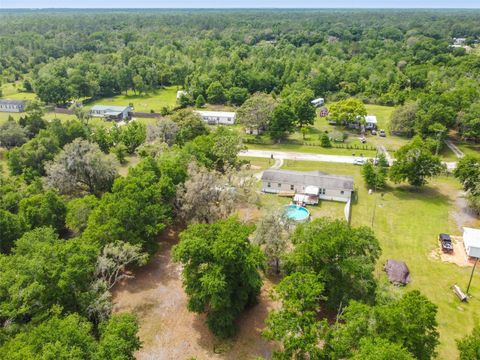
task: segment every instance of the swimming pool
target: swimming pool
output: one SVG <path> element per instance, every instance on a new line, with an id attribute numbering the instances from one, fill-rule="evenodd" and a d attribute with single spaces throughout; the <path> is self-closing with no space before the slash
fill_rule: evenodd
<path id="1" fill-rule="evenodd" d="M 286 216 L 291 219 L 299 222 L 306 221 L 309 217 L 310 213 L 309 212 L 306 208 L 296 205 L 291 204 L 285 207 Z"/>

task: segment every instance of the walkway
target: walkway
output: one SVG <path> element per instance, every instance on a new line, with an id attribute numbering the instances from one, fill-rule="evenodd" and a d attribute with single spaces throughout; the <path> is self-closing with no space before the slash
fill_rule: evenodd
<path id="1" fill-rule="evenodd" d="M 454 143 L 449 140 L 445 140 L 445 144 L 452 150 L 457 157 L 458 158 L 463 158 L 465 155 Z"/>

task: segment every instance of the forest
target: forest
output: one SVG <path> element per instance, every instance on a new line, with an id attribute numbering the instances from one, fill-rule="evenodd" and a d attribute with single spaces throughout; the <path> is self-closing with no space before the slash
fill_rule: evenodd
<path id="1" fill-rule="evenodd" d="M 389 131 L 412 140 L 395 153 L 398 160 L 388 171 L 383 156 L 380 168 L 368 163 L 362 169 L 367 185 L 384 189 L 388 177 L 394 183 L 407 182 L 417 190 L 445 170 L 436 154 L 449 132 L 472 144 L 480 140 L 480 12 L 463 10 L 182 10 L 1 10 L 0 15 L 0 78 L 2 85 L 15 84 L 18 91 L 37 95 L 17 121 L 12 117 L 0 124 L 0 143 L 6 154 L 0 165 L 0 357 L 7 359 L 133 359 L 141 346 L 137 316 L 113 311 L 112 289 L 151 261 L 160 245 L 159 234 L 170 227 L 181 228 L 180 241 L 173 247 L 173 259 L 183 266 L 182 279 L 190 311 L 204 315 L 209 330 L 218 338 L 233 338 L 236 333 L 236 320 L 257 302 L 267 272 L 280 278 L 272 296 L 282 305 L 268 314 L 262 336 L 281 345 L 272 355 L 274 359 L 435 359 L 440 336 L 436 316 L 438 307 L 417 289 L 397 294 L 386 290 L 376 277 L 375 267 L 382 250 L 374 231 L 368 226 L 351 227 L 343 220 L 320 218 L 292 229 L 280 213 L 271 213 L 252 225 L 238 219 L 239 205 L 258 206 L 257 182 L 238 153 L 245 148 L 235 128 L 207 126 L 190 107 L 208 104 L 235 108 L 242 125 L 267 126 L 270 138 L 280 142 L 289 133 L 312 124 L 317 114 L 309 100 L 320 96 L 331 102 L 330 119 L 345 120 L 346 114 L 366 115 L 363 104 L 395 105 Z M 77 103 L 85 104 L 128 92 L 144 94 L 173 85 L 186 91 L 175 108 L 162 109 L 163 118 L 148 124 L 133 120 L 122 126 L 103 126 L 93 122 Z M 471 203 L 480 209 L 480 159 L 468 156 L 461 160 L 454 174 L 471 197 Z M 480 327 L 456 342 L 462 359 L 477 359 L 480 348 Z M 52 106 L 70 109 L 73 103 L 76 118 L 47 120 L 46 113 Z M 125 175 L 118 170 L 134 158 Z M 457 38 L 464 38 L 463 46 L 452 46 Z"/>

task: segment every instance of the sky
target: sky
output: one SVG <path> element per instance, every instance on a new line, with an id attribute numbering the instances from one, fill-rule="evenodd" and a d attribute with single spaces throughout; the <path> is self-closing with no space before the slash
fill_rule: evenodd
<path id="1" fill-rule="evenodd" d="M 454 1 L 450 0 L 334 0 L 330 1 L 310 0 L 224 0 L 222 1 L 208 0 L 111 0 L 5 0 L 0 0 L 0 8 L 115 8 L 231 8 L 480 8 L 480 0 L 458 0 Z"/>

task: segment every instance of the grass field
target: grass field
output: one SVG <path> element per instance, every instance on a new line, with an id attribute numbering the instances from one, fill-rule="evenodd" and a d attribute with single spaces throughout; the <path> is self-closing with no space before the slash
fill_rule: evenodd
<path id="1" fill-rule="evenodd" d="M 381 267 L 387 259 L 404 260 L 410 268 L 412 281 L 403 291 L 418 289 L 438 306 L 438 326 L 441 336 L 441 344 L 438 348 L 440 359 L 453 359 L 457 357 L 455 340 L 470 332 L 473 326 L 480 321 L 480 278 L 475 276 L 471 290 L 472 298 L 469 303 L 461 303 L 449 288 L 454 284 L 458 284 L 465 290 L 471 270 L 441 261 L 432 255 L 438 247 L 437 235 L 442 231 L 456 235 L 462 234 L 458 224 L 452 216 L 456 210 L 455 200 L 460 189 L 458 182 L 450 177 L 442 177 L 435 179 L 424 189 L 417 191 L 407 186 L 392 186 L 384 192 L 383 198 L 380 194 L 369 195 L 362 179 L 359 167 L 343 164 L 296 161 L 286 161 L 283 168 L 302 171 L 318 170 L 333 174 L 353 176 L 359 200 L 352 205 L 352 226 L 364 225 L 372 226 L 381 244 L 382 254 L 375 273 L 382 279 L 386 277 Z M 343 218 L 343 204 L 323 201 L 319 209 L 318 215 L 325 215 L 337 218 Z M 479 222 L 469 225 L 480 226 Z"/>
<path id="2" fill-rule="evenodd" d="M 162 89 L 152 91 L 146 94 L 137 95 L 130 91 L 126 95 L 124 94 L 109 98 L 102 98 L 88 104 L 88 106 L 99 105 L 127 106 L 132 103 L 135 111 L 140 112 L 149 112 L 152 110 L 159 113 L 162 107 L 174 108 L 176 104 L 176 93 L 179 88 L 178 86 L 169 86 Z"/>
<path id="3" fill-rule="evenodd" d="M 461 142 L 457 142 L 456 144 L 459 149 L 467 155 L 480 156 L 480 143 L 478 144 L 469 143 Z"/>
<path id="4" fill-rule="evenodd" d="M 32 93 L 25 92 L 19 91 L 20 86 L 22 85 L 18 82 L 14 83 L 8 83 L 2 84 L 1 88 L 2 92 L 2 98 L 14 99 L 21 100 L 31 100 L 35 98 L 36 98 L 36 94 Z"/>

